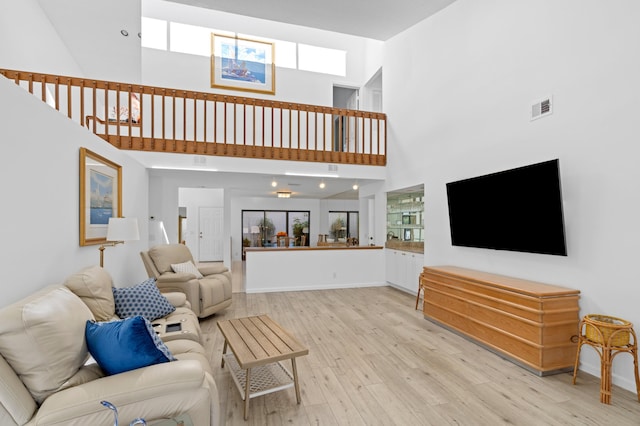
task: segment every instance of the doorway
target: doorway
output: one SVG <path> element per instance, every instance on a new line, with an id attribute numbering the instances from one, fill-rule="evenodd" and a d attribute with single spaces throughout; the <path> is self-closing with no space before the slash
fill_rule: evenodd
<path id="1" fill-rule="evenodd" d="M 351 117 L 338 115 L 333 115 L 333 129 L 334 135 L 333 150 L 337 152 L 356 152 L 357 124 L 355 117 Z M 359 88 L 344 86 L 339 86 L 333 85 L 333 107 L 337 108 L 355 110 L 359 110 Z"/>
<path id="2" fill-rule="evenodd" d="M 231 250 L 225 236 L 224 215 L 224 190 L 216 188 L 179 188 L 178 210 L 179 232 L 181 238 L 177 241 L 184 243 L 190 250 L 196 262 L 228 261 L 230 257 L 226 250 Z"/>

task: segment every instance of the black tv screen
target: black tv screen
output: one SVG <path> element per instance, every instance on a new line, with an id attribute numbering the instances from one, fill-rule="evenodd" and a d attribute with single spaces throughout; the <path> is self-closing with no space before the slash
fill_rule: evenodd
<path id="1" fill-rule="evenodd" d="M 446 184 L 447 192 L 452 245 L 567 256 L 565 238 L 559 167 L 558 159 Z"/>

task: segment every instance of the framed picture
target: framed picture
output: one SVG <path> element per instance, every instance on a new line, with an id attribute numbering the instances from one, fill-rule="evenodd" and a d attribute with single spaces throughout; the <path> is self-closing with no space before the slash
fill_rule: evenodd
<path id="1" fill-rule="evenodd" d="M 85 148 L 80 148 L 80 246 L 101 244 L 106 242 L 107 224 L 110 217 L 122 217 L 122 173 L 121 166 Z"/>
<path id="2" fill-rule="evenodd" d="M 211 33 L 211 87 L 234 90 L 271 94 L 275 94 L 275 48 L 274 43 L 260 41 L 237 37 L 233 37 Z"/>

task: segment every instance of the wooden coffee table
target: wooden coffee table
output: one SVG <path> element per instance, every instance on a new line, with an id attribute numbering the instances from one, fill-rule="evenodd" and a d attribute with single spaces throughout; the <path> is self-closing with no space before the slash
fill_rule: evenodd
<path id="1" fill-rule="evenodd" d="M 278 391 L 295 386 L 297 404 L 301 402 L 300 391 L 295 358 L 309 353 L 308 349 L 267 315 L 220 321 L 217 324 L 225 339 L 221 365 L 223 369 L 226 361 L 230 368 L 232 376 L 244 401 L 244 420 L 248 419 L 249 402 L 251 398 Z M 281 362 L 287 359 L 291 360 L 293 375 L 289 372 Z M 232 353 L 227 354 L 227 347 L 231 348 Z"/>

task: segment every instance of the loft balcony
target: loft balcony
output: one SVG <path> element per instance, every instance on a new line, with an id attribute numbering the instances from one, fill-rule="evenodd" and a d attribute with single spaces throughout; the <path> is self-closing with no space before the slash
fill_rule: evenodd
<path id="1" fill-rule="evenodd" d="M 157 87 L 65 76 L 0 69 L 0 73 L 117 148 L 127 150 L 249 158 L 380 166 L 386 166 L 387 138 L 386 114 L 368 112 L 220 94 Z"/>

